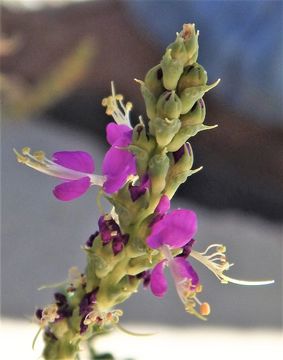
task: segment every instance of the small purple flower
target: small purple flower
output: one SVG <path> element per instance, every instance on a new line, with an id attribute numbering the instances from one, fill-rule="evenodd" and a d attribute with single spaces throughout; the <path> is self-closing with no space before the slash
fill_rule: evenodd
<path id="1" fill-rule="evenodd" d="M 96 302 L 96 295 L 99 289 L 97 286 L 92 292 L 88 293 L 85 294 L 80 303 L 79 308 L 79 315 L 83 316 L 80 322 L 80 333 L 82 334 L 88 329 L 88 325 L 84 324 L 84 321 L 86 317 L 92 310 L 93 306 Z"/>
<path id="2" fill-rule="evenodd" d="M 109 215 L 105 215 L 100 217 L 98 222 L 99 230 L 103 244 L 104 246 L 111 242 L 114 236 L 121 235 L 121 231 L 119 225 L 115 222 L 113 218 L 109 217 Z"/>
<path id="3" fill-rule="evenodd" d="M 199 285 L 199 279 L 197 274 L 189 262 L 185 258 L 190 252 L 194 240 L 192 239 L 197 230 L 197 218 L 195 213 L 190 210 L 181 209 L 175 210 L 170 213 L 166 213 L 170 206 L 169 198 L 162 197 L 156 209 L 156 218 L 151 225 L 151 232 L 146 241 L 149 247 L 160 250 L 165 259 L 158 263 L 153 269 L 151 273 L 150 288 L 154 295 L 158 297 L 163 297 L 168 288 L 167 280 L 164 273 L 165 267 L 168 266 L 175 283 L 176 289 L 179 296 L 185 307 L 191 311 L 192 307 L 192 297 L 196 298 L 195 294 Z M 182 256 L 173 257 L 170 249 L 177 249 L 183 247 Z"/>
<path id="4" fill-rule="evenodd" d="M 102 166 L 102 171 L 104 176 L 106 176 L 106 181 L 104 182 L 103 187 L 106 193 L 110 194 L 115 192 L 122 188 L 130 175 L 136 175 L 136 164 L 134 155 L 129 151 L 121 148 L 129 146 L 131 144 L 132 138 L 132 129 L 126 125 L 120 125 L 113 123 L 109 123 L 106 129 L 107 136 L 107 140 L 111 147 L 105 155 Z"/>

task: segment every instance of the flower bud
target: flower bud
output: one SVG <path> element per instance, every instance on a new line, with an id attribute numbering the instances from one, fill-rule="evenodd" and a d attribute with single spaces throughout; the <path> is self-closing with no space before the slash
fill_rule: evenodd
<path id="1" fill-rule="evenodd" d="M 163 86 L 162 80 L 163 76 L 163 72 L 160 63 L 152 68 L 148 71 L 145 77 L 144 83 L 145 85 L 148 89 L 155 97 L 159 97 L 164 91 L 165 90 Z"/>
<path id="2" fill-rule="evenodd" d="M 153 93 L 146 87 L 145 83 L 139 80 L 135 80 L 139 83 L 140 83 L 141 92 L 145 102 L 146 111 L 147 115 L 150 120 L 155 118 L 156 114 L 156 104 L 157 100 Z"/>
<path id="3" fill-rule="evenodd" d="M 206 85 L 194 86 L 187 88 L 183 90 L 180 96 L 181 101 L 182 103 L 182 107 L 181 114 L 185 114 L 191 110 L 196 101 L 203 97 L 204 94 L 208 91 L 215 87 L 219 83 L 220 79 L 217 80 L 217 81 L 210 85 Z"/>
<path id="4" fill-rule="evenodd" d="M 184 145 L 174 153 L 172 155 L 173 161 L 171 161 L 171 165 L 168 172 L 165 190 L 164 189 L 164 193 L 171 199 L 180 185 L 186 181 L 188 176 L 195 172 L 191 170 L 193 163 L 193 154 L 191 146 L 189 143 L 187 143 Z"/>
<path id="5" fill-rule="evenodd" d="M 217 125 L 209 126 L 202 124 L 189 125 L 183 126 L 183 122 L 179 131 L 174 137 L 171 142 L 167 146 L 167 151 L 172 152 L 176 151 L 184 144 L 188 141 L 188 139 L 194 136 L 199 132 L 201 131 L 213 129 L 213 128 L 217 127 Z"/>
<path id="6" fill-rule="evenodd" d="M 149 129 L 151 134 L 154 135 L 159 146 L 164 147 L 169 144 L 175 135 L 179 130 L 181 126 L 181 122 L 180 119 L 174 119 L 170 120 L 166 118 L 161 118 L 157 117 L 154 121 L 150 121 L 149 124 Z"/>
<path id="7" fill-rule="evenodd" d="M 207 73 L 205 69 L 200 65 L 196 63 L 196 64 L 189 66 L 185 68 L 183 73 L 179 80 L 177 90 L 178 88 L 178 93 L 182 93 L 183 90 L 190 87 L 194 86 L 205 85 L 207 82 Z"/>
<path id="8" fill-rule="evenodd" d="M 157 110 L 157 115 L 162 118 L 174 119 L 179 118 L 182 108 L 182 103 L 180 99 L 177 95 L 174 90 L 172 91 L 167 91 L 165 92 L 159 97 L 156 108 Z M 150 119 L 153 120 L 154 122 L 154 119 Z"/>
<path id="9" fill-rule="evenodd" d="M 145 126 L 141 124 L 137 124 L 133 130 L 132 144 L 128 147 L 131 152 L 135 155 L 136 164 L 137 168 L 137 173 L 141 179 L 146 172 L 148 164 L 148 161 L 156 145 L 156 144 L 153 138 L 147 136 Z"/>
<path id="10" fill-rule="evenodd" d="M 149 174 L 151 182 L 151 192 L 153 195 L 158 194 L 160 194 L 163 190 L 166 184 L 166 177 L 169 167 L 169 159 L 165 152 L 163 152 L 155 155 L 150 159 L 149 164 Z"/>
<path id="11" fill-rule="evenodd" d="M 183 71 L 183 64 L 177 59 L 173 59 L 171 55 L 172 50 L 167 48 L 166 52 L 161 61 L 161 66 L 163 74 L 163 83 L 164 87 L 168 90 L 172 90 L 176 89 L 177 85 L 178 82 Z"/>
<path id="12" fill-rule="evenodd" d="M 181 36 L 183 37 L 186 50 L 187 54 L 187 61 L 184 66 L 190 65 L 196 62 L 198 55 L 198 51 L 199 47 L 198 43 L 199 31 L 195 32 L 195 24 L 185 24 L 183 25 L 183 29 L 181 32 Z"/>
<path id="13" fill-rule="evenodd" d="M 177 33 L 177 37 L 175 42 L 171 43 L 167 48 L 172 50 L 171 54 L 172 58 L 178 60 L 181 64 L 185 66 L 190 65 L 196 62 L 198 55 L 198 40 L 199 32 L 195 30 L 195 24 L 184 24 L 181 33 Z"/>
<path id="14" fill-rule="evenodd" d="M 191 125 L 202 124 L 204 121 L 206 113 L 205 104 L 203 100 L 204 99 L 201 99 L 197 101 L 192 108 L 187 114 L 181 115 L 180 119 L 182 123 L 182 126 L 185 127 Z"/>

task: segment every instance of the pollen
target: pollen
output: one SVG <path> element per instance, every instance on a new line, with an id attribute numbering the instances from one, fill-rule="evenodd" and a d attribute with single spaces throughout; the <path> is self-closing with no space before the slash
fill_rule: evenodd
<path id="1" fill-rule="evenodd" d="M 201 304 L 199 310 L 200 314 L 203 316 L 207 316 L 209 315 L 211 311 L 209 303 L 205 302 Z"/>

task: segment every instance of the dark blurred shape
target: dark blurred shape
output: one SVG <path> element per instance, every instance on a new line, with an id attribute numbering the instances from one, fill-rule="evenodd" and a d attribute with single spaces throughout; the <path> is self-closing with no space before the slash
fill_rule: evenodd
<path id="1" fill-rule="evenodd" d="M 22 79 L 13 79 L 8 76 L 4 77 L 2 85 L 2 92 L 4 96 L 3 106 L 5 116 L 15 119 L 34 117 L 50 108 L 66 97 L 76 89 L 86 75 L 95 51 L 93 43 L 87 38 L 80 41 L 71 52 L 52 67 L 47 73 L 42 75 L 36 84 L 28 84 Z"/>
<path id="2" fill-rule="evenodd" d="M 84 37 L 93 39 L 96 49 L 96 55 L 87 76 L 81 83 L 79 88 L 62 101 L 46 111 L 50 119 L 60 124 L 67 124 L 79 131 L 90 131 L 101 138 L 109 118 L 104 115 L 104 110 L 100 105 L 102 98 L 110 92 L 110 81 L 115 80 L 117 90 L 134 103 L 135 107 L 132 118 L 136 119 L 139 114 L 144 114 L 143 104 L 138 85 L 134 83 L 133 78 L 143 78 L 148 69 L 160 61 L 162 50 L 150 40 L 150 34 L 142 33 L 127 11 L 127 3 L 116 1 L 96 1 L 70 5 L 55 9 L 44 9 L 32 12 L 2 10 L 3 33 L 7 36 L 19 33 L 25 44 L 17 53 L 2 61 L 2 70 L 6 75 L 18 75 L 31 84 L 35 84 L 64 56 Z M 204 164 L 204 170 L 199 174 L 194 175 L 187 184 L 180 188 L 179 196 L 186 197 L 215 208 L 236 208 L 261 215 L 273 220 L 283 220 L 283 129 L 257 124 L 252 117 L 245 118 L 240 111 L 232 110 L 223 104 L 216 91 L 213 99 L 210 94 L 206 97 L 208 113 L 206 123 L 211 124 L 219 123 L 219 128 L 203 134 L 192 140 L 195 157 L 195 168 Z M 212 54 L 217 57 L 222 54 Z"/>

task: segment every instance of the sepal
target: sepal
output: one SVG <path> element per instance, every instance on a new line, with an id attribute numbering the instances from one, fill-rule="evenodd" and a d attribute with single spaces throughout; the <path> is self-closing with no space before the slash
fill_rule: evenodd
<path id="1" fill-rule="evenodd" d="M 157 112 L 157 116 L 163 118 L 174 119 L 179 118 L 180 115 L 182 110 L 182 103 L 180 99 L 174 90 L 172 91 L 167 91 L 162 94 L 159 98 L 156 107 Z"/>
<path id="2" fill-rule="evenodd" d="M 178 118 L 170 120 L 166 118 L 162 118 L 158 117 L 153 121 L 149 121 L 149 130 L 152 135 L 155 136 L 157 142 L 160 147 L 164 147 L 168 145 L 172 140 L 173 138 L 178 132 L 181 126 L 181 122 Z"/>
<path id="3" fill-rule="evenodd" d="M 161 66 L 163 74 L 163 83 L 164 87 L 168 90 L 172 90 L 176 89 L 177 85 L 178 82 L 182 74 L 183 70 L 183 64 L 177 59 L 173 59 L 171 54 L 172 50 L 173 49 L 167 49 L 166 52 L 161 61 Z"/>
<path id="4" fill-rule="evenodd" d="M 185 114 L 191 110 L 195 103 L 197 101 L 203 97 L 206 92 L 217 86 L 220 81 L 220 79 L 216 80 L 213 84 L 207 85 L 194 86 L 184 89 L 180 95 L 180 98 L 182 103 L 182 107 L 181 114 Z"/>

